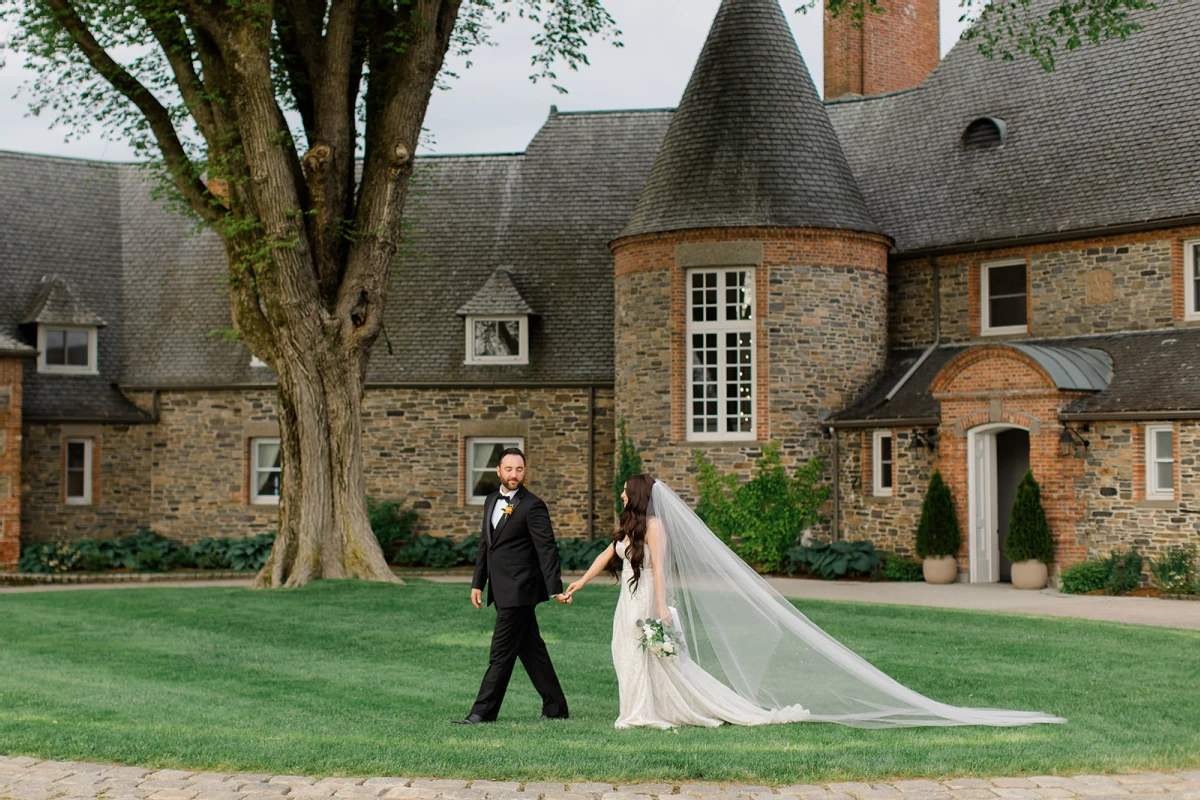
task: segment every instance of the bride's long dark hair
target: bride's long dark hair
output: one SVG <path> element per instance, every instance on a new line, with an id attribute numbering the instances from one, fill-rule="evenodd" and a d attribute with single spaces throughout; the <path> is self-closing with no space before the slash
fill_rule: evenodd
<path id="1" fill-rule="evenodd" d="M 630 477 L 626 482 L 624 489 L 628 500 L 621 515 L 619 529 L 614 533 L 613 540 L 614 545 L 622 540 L 626 540 L 626 557 L 630 563 L 633 574 L 629 582 L 631 589 L 636 590 L 642 570 L 645 550 L 645 540 L 651 494 L 655 479 L 648 472 Z M 621 568 L 621 559 L 614 554 L 607 567 L 610 574 L 619 579 Z"/>

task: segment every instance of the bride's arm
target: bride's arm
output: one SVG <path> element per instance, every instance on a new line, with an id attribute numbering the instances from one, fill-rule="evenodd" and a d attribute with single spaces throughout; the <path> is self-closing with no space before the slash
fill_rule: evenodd
<path id="1" fill-rule="evenodd" d="M 659 617 L 667 626 L 671 626 L 671 617 L 666 597 L 665 578 L 668 567 L 666 563 L 665 533 L 658 519 L 652 517 L 648 522 L 646 534 L 646 542 L 650 550 L 656 606 Z"/>
<path id="2" fill-rule="evenodd" d="M 610 543 L 610 545 L 597 557 L 584 575 L 578 580 L 569 585 L 566 593 L 569 596 L 580 589 L 605 570 L 608 564 L 614 556 L 614 545 Z"/>

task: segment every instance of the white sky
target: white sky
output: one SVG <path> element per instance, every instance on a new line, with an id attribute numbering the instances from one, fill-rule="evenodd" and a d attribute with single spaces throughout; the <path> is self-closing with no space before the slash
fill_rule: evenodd
<path id="1" fill-rule="evenodd" d="M 421 151 L 444 154 L 522 151 L 545 120 L 551 103 L 565 111 L 673 107 L 678 103 L 721 0 L 607 0 L 606 4 L 623 32 L 620 50 L 605 42 L 593 42 L 587 51 L 592 64 L 576 73 L 559 70 L 559 79 L 570 92 L 563 96 L 546 83 L 530 84 L 531 26 L 516 19 L 496 28 L 493 37 L 498 45 L 475 52 L 470 70 L 451 64 L 460 75 L 448 91 L 434 92 L 426 121 L 433 143 Z M 62 129 L 50 127 L 50 119 L 27 116 L 28 96 L 13 98 L 27 78 L 19 59 L 6 53 L 6 65 L 0 69 L 0 149 L 95 159 L 131 160 L 131 149 L 96 132 L 67 143 Z M 784 3 L 794 33 L 819 91 L 822 86 L 821 12 L 817 9 L 806 14 L 790 13 L 799 0 Z M 954 44 L 962 29 L 958 0 L 941 0 L 941 46 L 943 55 Z"/>

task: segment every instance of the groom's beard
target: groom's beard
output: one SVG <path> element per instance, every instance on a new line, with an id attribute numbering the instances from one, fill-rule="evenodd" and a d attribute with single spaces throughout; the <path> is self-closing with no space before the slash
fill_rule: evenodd
<path id="1" fill-rule="evenodd" d="M 511 481 L 502 481 L 502 487 L 506 492 L 510 494 L 523 486 L 523 481 L 509 480 Z"/>

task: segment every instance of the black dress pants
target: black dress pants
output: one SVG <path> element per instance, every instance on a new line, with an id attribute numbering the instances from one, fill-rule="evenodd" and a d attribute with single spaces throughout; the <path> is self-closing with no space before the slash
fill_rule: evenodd
<path id="1" fill-rule="evenodd" d="M 544 642 L 540 635 L 535 613 L 535 605 L 505 608 L 498 608 L 488 668 L 483 679 L 477 699 L 470 712 L 490 721 L 497 717 L 518 657 L 542 700 L 542 713 L 549 717 L 566 717 L 568 713 L 566 700 Z"/>

